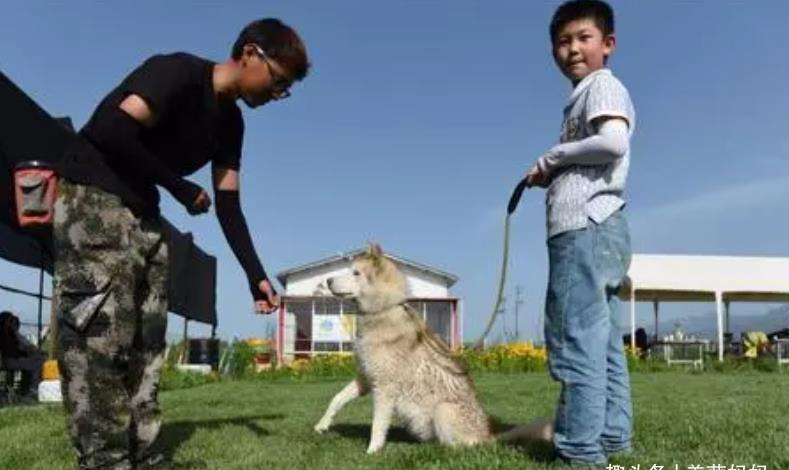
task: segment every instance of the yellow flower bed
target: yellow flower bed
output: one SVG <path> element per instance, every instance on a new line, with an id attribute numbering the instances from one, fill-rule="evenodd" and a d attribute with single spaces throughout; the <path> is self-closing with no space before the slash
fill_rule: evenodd
<path id="1" fill-rule="evenodd" d="M 271 341 L 269 339 L 259 338 L 250 338 L 245 340 L 246 344 L 254 348 L 259 348 L 272 347 Z"/>
<path id="2" fill-rule="evenodd" d="M 535 347 L 533 343 L 529 342 L 523 342 L 519 343 L 512 343 L 496 347 L 500 350 L 500 352 L 510 357 L 521 357 L 534 358 L 543 360 L 547 359 L 546 351 L 545 347 Z"/>
<path id="3" fill-rule="evenodd" d="M 537 371 L 544 370 L 547 360 L 547 353 L 545 347 L 538 347 L 530 342 L 517 342 L 519 343 L 500 344 L 484 350 L 464 350 L 460 354 L 470 369 L 480 371 Z"/>
<path id="4" fill-rule="evenodd" d="M 356 373 L 356 367 L 355 356 L 350 352 L 335 353 L 322 355 L 317 355 L 311 359 L 303 358 L 298 358 L 289 363 L 281 365 L 276 371 L 276 375 L 288 375 L 296 377 L 305 376 L 350 376 Z"/>

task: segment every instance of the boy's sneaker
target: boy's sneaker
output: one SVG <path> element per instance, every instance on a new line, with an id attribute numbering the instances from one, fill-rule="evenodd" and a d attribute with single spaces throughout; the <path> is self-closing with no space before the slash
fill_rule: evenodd
<path id="1" fill-rule="evenodd" d="M 625 457 L 630 456 L 633 452 L 632 446 L 628 446 L 611 449 L 604 449 L 604 451 L 608 457 Z"/>
<path id="2" fill-rule="evenodd" d="M 135 462 L 135 468 L 140 470 L 147 469 L 161 468 L 167 463 L 166 459 L 164 455 L 160 453 L 154 453 L 147 456 Z"/>
<path id="3" fill-rule="evenodd" d="M 553 454 L 554 460 L 563 463 L 565 467 L 576 469 L 605 469 L 608 462 L 593 463 L 584 461 L 580 461 L 567 458 L 563 456 L 557 451 L 554 448 Z"/>

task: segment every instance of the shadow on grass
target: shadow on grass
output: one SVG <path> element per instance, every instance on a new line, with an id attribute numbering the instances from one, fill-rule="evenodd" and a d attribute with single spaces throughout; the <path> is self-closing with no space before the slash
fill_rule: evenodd
<path id="1" fill-rule="evenodd" d="M 255 416 L 241 416 L 226 418 L 206 420 L 188 420 L 163 423 L 159 436 L 152 451 L 161 453 L 170 464 L 169 468 L 177 468 L 204 469 L 208 468 L 206 463 L 201 461 L 183 461 L 173 462 L 173 457 L 180 446 L 191 438 L 198 429 L 218 429 L 225 426 L 232 425 L 244 426 L 257 436 L 262 438 L 271 434 L 268 430 L 260 426 L 259 421 L 272 421 L 284 419 L 285 414 L 266 414 Z"/>
<path id="2" fill-rule="evenodd" d="M 332 425 L 329 432 L 336 433 L 344 437 L 359 440 L 368 441 L 371 433 L 371 425 L 363 424 L 357 424 L 341 423 Z M 412 436 L 405 428 L 399 427 L 391 427 L 387 434 L 387 442 L 394 442 L 417 443 L 420 441 Z"/>
<path id="3" fill-rule="evenodd" d="M 555 460 L 552 444 L 547 442 L 527 441 L 521 442 L 503 443 L 501 444 L 517 449 L 536 462 L 545 463 L 549 463 Z M 371 425 L 361 424 L 340 423 L 342 424 L 333 424 L 329 431 L 351 439 L 361 440 L 365 442 L 370 439 Z M 398 442 L 416 444 L 421 442 L 413 436 L 403 427 L 392 427 L 387 434 L 387 442 Z M 491 423 L 494 435 L 500 434 L 516 426 L 515 424 L 509 424 L 493 418 Z"/>

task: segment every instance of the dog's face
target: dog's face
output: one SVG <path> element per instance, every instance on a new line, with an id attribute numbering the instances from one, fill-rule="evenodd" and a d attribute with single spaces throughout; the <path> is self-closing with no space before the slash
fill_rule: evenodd
<path id="1" fill-rule="evenodd" d="M 403 302 L 407 297 L 406 279 L 393 262 L 384 256 L 379 245 L 371 245 L 365 253 L 358 256 L 351 262 L 351 275 L 332 277 L 327 280 L 327 285 L 332 294 L 338 297 L 355 299 L 361 313 L 376 313 Z"/>

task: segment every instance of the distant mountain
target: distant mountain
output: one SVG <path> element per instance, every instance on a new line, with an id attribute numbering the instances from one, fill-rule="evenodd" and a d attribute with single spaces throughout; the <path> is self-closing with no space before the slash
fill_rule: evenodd
<path id="1" fill-rule="evenodd" d="M 731 330 L 735 338 L 739 338 L 741 333 L 747 331 L 762 331 L 768 333 L 789 327 L 789 303 L 770 310 L 763 315 L 755 315 L 739 316 L 732 312 L 731 317 Z M 673 332 L 675 323 L 680 323 L 682 331 L 687 335 L 691 334 L 711 339 L 715 338 L 717 334 L 717 313 L 712 310 L 705 314 L 699 314 L 687 317 L 681 320 L 673 320 L 659 321 L 659 333 L 661 337 Z M 649 335 L 653 334 L 653 324 L 644 327 Z"/>

